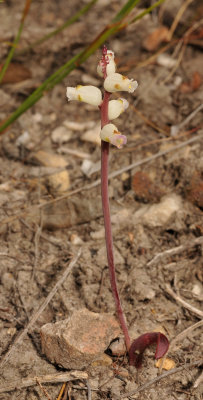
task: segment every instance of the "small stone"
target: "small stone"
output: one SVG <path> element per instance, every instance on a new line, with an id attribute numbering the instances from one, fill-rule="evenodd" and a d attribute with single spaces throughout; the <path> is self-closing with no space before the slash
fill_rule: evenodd
<path id="1" fill-rule="evenodd" d="M 92 239 L 96 240 L 103 239 L 105 236 L 105 232 L 104 228 L 99 229 L 101 230 L 95 231 L 90 232 L 90 235 Z"/>
<path id="2" fill-rule="evenodd" d="M 7 333 L 8 335 L 13 336 L 15 335 L 17 330 L 16 327 L 10 327 L 9 329 L 8 327 Z"/>
<path id="3" fill-rule="evenodd" d="M 101 131 L 101 124 L 102 123 L 98 122 L 90 129 L 85 132 L 81 137 L 82 140 L 85 141 L 91 142 L 95 144 L 101 145 L 100 133 Z"/>
<path id="4" fill-rule="evenodd" d="M 195 296 L 200 300 L 198 301 L 202 301 L 203 299 L 203 292 L 202 288 L 203 290 L 201 283 L 199 282 L 195 284 L 194 283 L 192 290 L 192 292 L 194 295 Z"/>
<path id="5" fill-rule="evenodd" d="M 85 175 L 88 177 L 91 175 L 91 170 L 94 163 L 91 160 L 85 159 L 82 164 L 81 166 L 81 170 L 84 174 Z"/>
<path id="6" fill-rule="evenodd" d="M 64 126 L 60 126 L 56 128 L 55 128 L 51 135 L 51 138 L 54 143 L 61 144 L 67 142 L 71 139 L 73 133 Z"/>
<path id="7" fill-rule="evenodd" d="M 65 169 L 68 164 L 68 163 L 62 156 L 46 152 L 46 151 L 41 150 L 39 151 L 31 154 L 30 159 L 34 162 L 40 165 L 47 167 L 60 168 L 65 168 L 63 169 L 65 170 L 54 173 L 47 175 L 44 180 L 46 185 L 48 186 L 51 192 L 55 195 L 63 193 L 67 191 L 70 185 L 69 174 L 67 170 Z"/>
<path id="8" fill-rule="evenodd" d="M 14 285 L 15 281 L 13 275 L 11 273 L 7 272 L 6 272 L 2 275 L 1 280 L 1 282 L 4 287 L 8 290 L 12 289 Z"/>
<path id="9" fill-rule="evenodd" d="M 83 244 L 83 240 L 76 234 L 72 234 L 70 238 L 71 243 L 74 245 L 79 245 Z"/>
<path id="10" fill-rule="evenodd" d="M 160 203 L 149 206 L 144 207 L 137 211 L 134 215 L 135 219 L 137 219 L 137 218 L 142 220 L 143 224 L 149 227 L 155 227 L 162 226 L 168 222 L 171 217 L 181 209 L 182 205 L 181 197 L 173 193 L 163 197 Z"/>
<path id="11" fill-rule="evenodd" d="M 41 337 L 42 351 L 52 363 L 56 363 L 61 366 L 68 369 L 79 369 L 83 368 L 97 360 L 101 357 L 111 341 L 121 334 L 119 324 L 115 318 L 111 315 L 102 313 L 100 314 L 91 312 L 85 308 L 74 312 L 70 318 L 53 324 L 50 323 L 45 325 L 41 328 Z"/>
<path id="12" fill-rule="evenodd" d="M 112 342 L 109 347 L 108 350 L 110 350 L 113 356 L 117 356 L 119 357 L 126 354 L 126 347 L 124 337 L 119 337 L 119 338 Z"/>
<path id="13" fill-rule="evenodd" d="M 95 122 L 93 121 L 89 121 L 81 122 L 83 123 L 68 120 L 64 120 L 66 121 L 63 121 L 63 125 L 68 129 L 72 130 L 73 131 L 84 131 L 85 129 L 89 129 L 93 127 L 95 124 Z"/>
<path id="14" fill-rule="evenodd" d="M 40 165 L 48 167 L 53 167 L 60 168 L 64 167 L 68 165 L 68 162 L 62 156 L 47 152 L 43 150 L 39 150 L 39 151 L 35 153 L 31 153 L 30 157 L 29 158 L 32 162 L 38 165 Z"/>

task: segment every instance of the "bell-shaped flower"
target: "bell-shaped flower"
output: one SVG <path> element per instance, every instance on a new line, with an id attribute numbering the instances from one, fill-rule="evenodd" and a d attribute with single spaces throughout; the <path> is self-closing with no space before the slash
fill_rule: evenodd
<path id="1" fill-rule="evenodd" d="M 121 134 L 120 133 L 117 128 L 114 124 L 106 124 L 102 129 L 100 133 L 100 136 L 101 140 L 105 141 L 114 145 L 118 148 L 121 149 L 127 142 L 127 137 Z"/>
<path id="2" fill-rule="evenodd" d="M 127 100 L 123 98 L 119 98 L 118 100 L 111 100 L 108 105 L 108 116 L 109 120 L 112 120 L 116 118 L 123 112 L 128 108 L 129 104 Z"/>
<path id="3" fill-rule="evenodd" d="M 75 87 L 67 87 L 67 91 L 66 93 L 69 101 L 71 100 L 75 100 L 84 102 L 92 105 L 97 106 L 101 105 L 102 101 L 102 95 L 101 90 L 94 86 L 85 86 L 79 85 L 74 88 Z"/>
<path id="4" fill-rule="evenodd" d="M 114 52 L 110 50 L 107 50 L 107 54 L 105 56 L 105 60 L 101 59 L 97 67 L 97 72 L 100 77 L 104 77 L 103 70 L 106 69 L 106 72 L 107 76 L 112 74 L 115 73 L 116 69 L 116 64 L 114 60 Z"/>
<path id="5" fill-rule="evenodd" d="M 126 91 L 130 93 L 133 93 L 135 89 L 136 89 L 138 85 L 137 81 L 135 81 L 132 79 L 127 78 L 127 77 L 122 75 L 118 73 L 113 73 L 115 74 L 108 75 L 104 81 L 104 87 L 106 91 L 113 93 L 113 92 L 122 91 Z"/>

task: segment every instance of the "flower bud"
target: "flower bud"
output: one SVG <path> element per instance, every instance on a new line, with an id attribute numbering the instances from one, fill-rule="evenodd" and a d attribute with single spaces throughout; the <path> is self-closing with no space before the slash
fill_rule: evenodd
<path id="1" fill-rule="evenodd" d="M 129 104 L 127 100 L 122 98 L 117 99 L 119 100 L 111 100 L 108 105 L 108 114 L 109 120 L 112 120 L 116 118 L 123 112 L 128 108 Z"/>
<path id="2" fill-rule="evenodd" d="M 104 81 L 104 87 L 106 91 L 113 93 L 113 92 L 122 91 L 126 91 L 130 93 L 133 93 L 135 89 L 136 89 L 138 85 L 137 81 L 135 81 L 132 79 L 128 79 L 127 77 L 117 73 L 113 73 L 113 74 L 107 76 L 105 80 Z"/>
<path id="3" fill-rule="evenodd" d="M 102 95 L 101 90 L 94 86 L 85 86 L 79 85 L 74 88 L 75 87 L 67 87 L 67 91 L 66 93 L 69 101 L 72 100 L 76 100 L 84 102 L 92 105 L 97 106 L 101 105 L 102 101 Z"/>
<path id="4" fill-rule="evenodd" d="M 102 129 L 100 133 L 100 136 L 101 140 L 105 141 L 114 145 L 118 148 L 120 149 L 121 148 L 127 143 L 127 139 L 126 136 L 120 134 L 117 128 L 114 124 L 106 124 Z"/>
<path id="5" fill-rule="evenodd" d="M 100 60 L 98 65 L 97 68 L 97 72 L 100 77 L 102 77 L 104 76 L 103 72 L 103 68 L 106 68 L 106 72 L 107 76 L 112 74 L 115 73 L 116 69 L 116 65 L 114 59 L 114 55 L 113 51 L 109 50 L 107 50 L 107 55 L 105 57 L 105 61 L 101 60 Z M 106 62 L 106 67 L 105 67 L 104 63 L 105 64 Z"/>

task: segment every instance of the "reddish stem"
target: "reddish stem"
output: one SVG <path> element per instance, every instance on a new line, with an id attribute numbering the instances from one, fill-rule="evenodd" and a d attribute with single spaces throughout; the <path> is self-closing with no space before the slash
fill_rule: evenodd
<path id="1" fill-rule="evenodd" d="M 120 324 L 124 334 L 127 351 L 129 351 L 130 347 L 130 338 L 127 326 L 118 291 L 116 279 L 114 259 L 113 248 L 113 242 L 111 225 L 110 210 L 109 202 L 108 185 L 108 170 L 109 148 L 109 143 L 102 141 L 101 144 L 101 185 L 102 203 L 104 219 L 105 233 L 107 256 L 110 277 L 111 287 L 113 295 Z M 101 127 L 109 123 L 108 114 L 108 104 L 110 95 L 111 94 L 105 91 L 104 95 L 104 99 L 102 104 L 100 108 L 101 110 Z"/>

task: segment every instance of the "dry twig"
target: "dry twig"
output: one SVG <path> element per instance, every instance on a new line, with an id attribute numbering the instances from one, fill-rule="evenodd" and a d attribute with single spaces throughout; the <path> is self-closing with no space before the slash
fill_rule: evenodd
<path id="1" fill-rule="evenodd" d="M 178 11 L 172 24 L 168 35 L 168 40 L 170 41 L 172 37 L 183 14 L 186 10 L 187 8 L 193 0 L 186 0 L 182 5 Z"/>
<path id="2" fill-rule="evenodd" d="M 56 283 L 55 285 L 51 291 L 37 311 L 33 313 L 33 315 L 27 325 L 21 333 L 17 337 L 12 346 L 5 355 L 2 359 L 0 366 L 1 368 L 5 364 L 8 359 L 13 351 L 15 350 L 16 346 L 20 344 L 25 336 L 44 310 L 52 299 L 56 293 L 59 288 L 72 270 L 79 258 L 81 254 L 81 250 L 80 248 L 77 254 L 67 267 L 60 278 Z"/>
<path id="3" fill-rule="evenodd" d="M 31 378 L 27 378 L 20 380 L 13 381 L 13 383 L 4 387 L 0 387 L 0 393 L 11 392 L 11 391 L 25 388 L 36 385 L 39 381 L 40 384 L 45 383 L 58 383 L 71 381 L 76 380 L 87 380 L 89 375 L 85 372 L 81 371 L 68 371 L 70 372 L 65 372 L 61 373 L 46 375 L 33 377 Z"/>
<path id="4" fill-rule="evenodd" d="M 190 311 L 200 318 L 203 319 L 203 312 L 195 307 L 191 305 L 184 300 L 178 295 L 174 292 L 169 284 L 166 284 L 166 290 L 169 295 L 170 295 L 178 302 Z"/>
<path id="5" fill-rule="evenodd" d="M 155 255 L 155 256 L 152 260 L 147 263 L 147 266 L 150 266 L 161 259 L 162 258 L 168 256 L 172 256 L 180 253 L 194 246 L 203 244 L 203 236 L 201 236 L 199 237 L 194 239 L 186 244 L 175 247 L 164 251 Z"/>
<path id="6" fill-rule="evenodd" d="M 170 351 L 172 350 L 178 341 L 183 341 L 184 338 L 190 334 L 191 334 L 191 332 L 199 327 L 201 327 L 203 324 L 203 320 L 201 320 L 189 327 L 184 330 L 173 339 L 170 343 Z"/>

